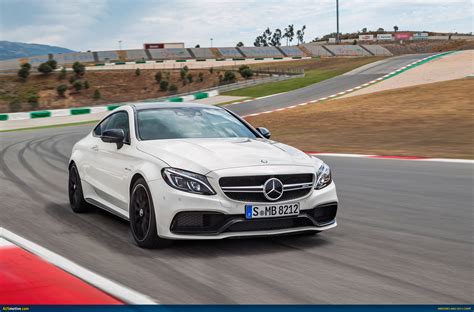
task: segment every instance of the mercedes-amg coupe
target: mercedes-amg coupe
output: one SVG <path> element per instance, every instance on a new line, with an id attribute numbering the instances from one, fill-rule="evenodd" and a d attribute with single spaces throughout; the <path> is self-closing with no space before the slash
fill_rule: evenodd
<path id="1" fill-rule="evenodd" d="M 149 248 L 164 246 L 171 240 L 182 239 L 216 239 L 242 237 L 279 235 L 295 233 L 316 233 L 336 226 L 336 215 L 338 204 L 336 190 L 329 167 L 319 159 L 287 145 L 270 140 L 270 132 L 264 128 L 255 128 L 234 113 L 224 108 L 191 103 L 142 103 L 124 105 L 114 110 L 101 120 L 87 136 L 76 143 L 70 157 L 68 190 L 71 208 L 75 212 L 84 212 L 93 206 L 104 209 L 129 221 L 134 239 L 140 247 Z"/>

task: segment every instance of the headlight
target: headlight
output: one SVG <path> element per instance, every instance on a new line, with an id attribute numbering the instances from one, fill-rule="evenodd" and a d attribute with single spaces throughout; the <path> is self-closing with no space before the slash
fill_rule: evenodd
<path id="1" fill-rule="evenodd" d="M 319 190 L 331 184 L 332 180 L 331 171 L 328 165 L 324 163 L 319 167 L 319 168 L 316 174 L 316 180 L 315 189 Z"/>
<path id="2" fill-rule="evenodd" d="M 212 195 L 216 194 L 205 176 L 187 171 L 179 169 L 173 168 L 163 168 L 162 171 L 162 175 L 167 184 L 176 189 L 192 193 L 206 195 Z"/>

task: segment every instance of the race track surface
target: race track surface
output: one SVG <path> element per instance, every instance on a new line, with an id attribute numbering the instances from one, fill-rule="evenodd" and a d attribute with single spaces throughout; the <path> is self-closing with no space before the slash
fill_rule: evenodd
<path id="1" fill-rule="evenodd" d="M 415 54 L 389 58 L 384 60 L 363 66 L 362 70 L 358 69 L 348 73 L 302 88 L 289 92 L 273 96 L 262 98 L 251 102 L 231 104 L 224 106 L 241 115 L 245 115 L 272 110 L 306 102 L 324 97 L 359 86 L 366 83 L 383 76 L 414 61 L 415 61 L 433 54 Z"/>
<path id="2" fill-rule="evenodd" d="M 89 269 L 152 297 L 162 303 L 471 303 L 473 291 L 473 198 L 472 194 L 473 166 L 468 164 L 332 157 L 321 157 L 332 167 L 340 199 L 337 228 L 313 236 L 302 236 L 256 239 L 213 241 L 181 241 L 164 250 L 143 250 L 134 245 L 127 222 L 100 210 L 85 214 L 75 214 L 70 210 L 67 195 L 67 163 L 73 144 L 89 132 L 92 125 L 0 133 L 0 225 Z M 374 79 L 426 55 L 416 55 L 393 58 L 352 74 L 344 75 L 303 89 L 253 102 L 228 106 L 241 115 L 292 105 L 347 89 Z"/>
<path id="3" fill-rule="evenodd" d="M 472 165 L 464 164 L 330 157 L 323 157 L 333 170 L 341 202 L 338 217 L 339 227 L 313 236 L 302 236 L 256 239 L 196 242 L 183 240 L 164 250 L 143 250 L 134 245 L 126 222 L 100 210 L 86 214 L 75 214 L 70 210 L 67 198 L 67 162 L 73 144 L 92 129 L 87 126 L 0 133 L 1 225 L 87 268 L 150 296 L 163 303 L 472 303 L 473 285 L 472 237 L 473 231 Z"/>

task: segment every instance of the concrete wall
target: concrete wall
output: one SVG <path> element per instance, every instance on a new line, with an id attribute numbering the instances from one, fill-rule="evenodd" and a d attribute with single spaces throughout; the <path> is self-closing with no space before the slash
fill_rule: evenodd
<path id="1" fill-rule="evenodd" d="M 364 49 L 365 48 L 377 56 L 391 56 L 393 55 L 390 51 L 383 47 L 379 45 L 363 45 Z"/>
<path id="2" fill-rule="evenodd" d="M 372 55 L 358 45 L 325 45 L 325 47 L 337 56 L 370 56 Z"/>
<path id="3" fill-rule="evenodd" d="M 322 45 L 312 44 L 303 44 L 302 46 L 310 52 L 313 57 L 320 56 L 332 56 L 329 52 L 322 47 Z"/>

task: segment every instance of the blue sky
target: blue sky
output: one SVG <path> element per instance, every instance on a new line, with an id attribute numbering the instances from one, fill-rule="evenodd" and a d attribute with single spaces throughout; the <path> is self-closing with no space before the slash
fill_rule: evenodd
<path id="1" fill-rule="evenodd" d="M 184 42 L 188 48 L 198 44 L 209 47 L 211 37 L 215 46 L 234 46 L 239 41 L 243 41 L 245 45 L 252 45 L 254 38 L 262 32 L 266 27 L 283 29 L 287 24 L 294 24 L 296 29 L 306 24 L 305 40 L 307 41 L 335 30 L 335 0 L 310 1 L 306 0 L 243 0 L 239 1 L 191 0 L 56 0 L 0 0 L 0 40 L 16 41 L 56 45 L 80 51 L 91 50 L 108 50 L 117 49 L 119 39 L 124 49 L 141 48 L 143 42 Z M 473 32 L 473 5 L 471 0 L 340 0 L 340 32 L 352 32 L 366 27 L 370 29 L 384 28 L 390 29 L 397 24 L 400 29 L 441 31 L 448 32 Z"/>

